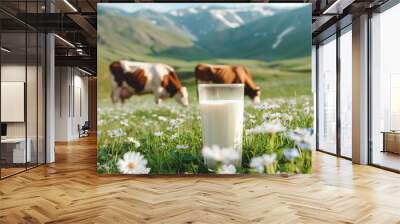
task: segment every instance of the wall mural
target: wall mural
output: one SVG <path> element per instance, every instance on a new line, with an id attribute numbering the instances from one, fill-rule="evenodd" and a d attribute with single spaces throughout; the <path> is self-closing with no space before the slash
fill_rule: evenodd
<path id="1" fill-rule="evenodd" d="M 313 120 L 313 100 L 311 74 L 311 4 L 235 3 L 100 3 L 98 7 L 98 154 L 98 173 L 103 174 L 276 174 L 311 173 L 312 164 Z"/>

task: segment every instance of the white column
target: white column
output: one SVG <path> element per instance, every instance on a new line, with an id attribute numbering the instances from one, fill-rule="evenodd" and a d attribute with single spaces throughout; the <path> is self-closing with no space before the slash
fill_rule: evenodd
<path id="1" fill-rule="evenodd" d="M 46 39 L 47 50 L 46 55 L 47 68 L 46 69 L 46 88 L 47 86 L 46 93 L 47 100 L 46 115 L 47 115 L 46 120 L 46 141 L 47 145 L 46 152 L 46 162 L 51 163 L 55 161 L 55 147 L 54 143 L 55 127 L 55 55 L 54 50 L 55 46 L 54 39 L 54 34 L 47 34 Z"/>
<path id="2" fill-rule="evenodd" d="M 55 43 L 54 34 L 50 33 L 46 35 L 46 74 L 46 111 L 46 163 L 50 163 L 55 162 L 55 146 L 54 142 L 55 130 Z M 46 1 L 46 12 L 54 12 L 54 6 L 51 1 Z"/>
<path id="3" fill-rule="evenodd" d="M 55 46 L 54 35 L 52 34 L 47 34 L 46 39 L 46 50 L 47 48 L 46 57 L 47 66 L 46 75 L 46 99 L 47 103 L 46 112 L 47 117 L 46 118 L 46 141 L 47 145 L 46 152 L 46 162 L 51 163 L 55 161 L 55 146 L 54 142 L 55 130 L 55 49 L 54 51 Z"/>
<path id="4" fill-rule="evenodd" d="M 353 76 L 352 83 L 352 93 L 353 97 L 352 102 L 352 159 L 354 163 L 361 164 L 368 164 L 368 15 L 361 15 L 360 17 L 353 19 L 352 28 L 352 69 Z"/>

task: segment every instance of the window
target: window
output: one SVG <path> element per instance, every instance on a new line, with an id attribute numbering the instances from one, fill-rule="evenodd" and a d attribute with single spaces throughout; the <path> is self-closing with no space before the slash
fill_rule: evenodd
<path id="1" fill-rule="evenodd" d="M 320 150 L 332 153 L 336 153 L 336 74 L 336 36 L 334 35 L 318 46 L 318 92 L 319 90 L 318 99 L 318 146 Z"/>
<path id="2" fill-rule="evenodd" d="M 349 26 L 341 31 L 340 42 L 340 123 L 340 154 L 345 157 L 352 158 L 352 37 L 351 26 Z"/>
<path id="3" fill-rule="evenodd" d="M 371 19 L 371 27 L 372 31 L 371 42 L 371 58 L 372 62 L 371 81 L 371 109 L 370 113 L 371 127 L 372 152 L 371 155 L 373 164 L 397 170 L 400 170 L 400 105 L 399 101 L 400 91 L 400 66 L 398 54 L 400 51 L 400 34 L 396 28 L 400 19 L 400 3 L 382 13 L 374 15 Z"/>

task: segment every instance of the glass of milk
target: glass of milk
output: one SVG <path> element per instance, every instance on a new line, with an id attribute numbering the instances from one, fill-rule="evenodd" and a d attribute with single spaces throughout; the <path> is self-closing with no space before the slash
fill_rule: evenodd
<path id="1" fill-rule="evenodd" d="M 202 128 L 203 143 L 203 147 L 206 146 L 210 147 L 216 145 L 222 148 L 232 148 L 237 151 L 239 155 L 239 159 L 233 163 L 236 167 L 241 167 L 242 149 L 244 101 L 244 84 L 198 84 L 199 104 Z M 205 162 L 209 168 L 215 168 L 215 161 L 207 161 L 207 158 Z"/>

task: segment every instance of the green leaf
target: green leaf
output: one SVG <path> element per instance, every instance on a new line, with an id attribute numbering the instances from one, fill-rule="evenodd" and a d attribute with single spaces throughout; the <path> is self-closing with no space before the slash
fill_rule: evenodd
<path id="1" fill-rule="evenodd" d="M 182 160 L 185 161 L 193 161 L 197 159 L 190 153 L 181 153 L 182 157 Z"/>

